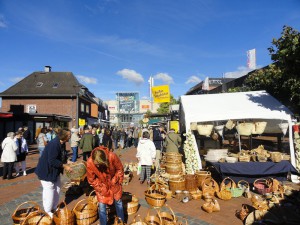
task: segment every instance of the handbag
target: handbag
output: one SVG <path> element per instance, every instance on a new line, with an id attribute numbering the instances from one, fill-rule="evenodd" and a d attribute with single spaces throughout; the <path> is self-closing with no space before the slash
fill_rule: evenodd
<path id="1" fill-rule="evenodd" d="M 240 210 L 236 210 L 236 214 L 235 214 L 237 218 L 238 218 L 243 221 L 244 221 L 247 216 L 251 213 L 251 211 L 247 205 L 246 204 L 242 204 L 242 208 Z"/>
<path id="2" fill-rule="evenodd" d="M 235 126 L 235 124 L 232 120 L 228 120 L 226 124 L 225 123 L 225 127 L 229 130 L 232 130 Z"/>
<path id="3" fill-rule="evenodd" d="M 241 135 L 245 136 L 249 136 L 253 133 L 252 132 L 254 126 L 253 123 L 247 123 L 243 122 L 245 123 L 239 123 L 236 128 L 237 128 L 237 130 L 240 136 Z"/>

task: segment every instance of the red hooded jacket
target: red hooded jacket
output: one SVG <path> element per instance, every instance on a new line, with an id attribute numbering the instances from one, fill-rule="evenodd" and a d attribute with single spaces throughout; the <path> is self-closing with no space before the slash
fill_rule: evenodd
<path id="1" fill-rule="evenodd" d="M 109 167 L 106 172 L 100 172 L 92 160 L 92 156 L 88 158 L 87 163 L 87 180 L 95 190 L 97 196 L 98 202 L 111 205 L 114 199 L 117 200 L 121 199 L 122 195 L 122 184 L 124 176 L 124 171 L 123 166 L 118 156 L 114 153 L 109 151 L 109 149 L 103 146 L 101 146 L 94 149 L 93 151 L 104 151 L 109 161 Z M 91 156 L 94 153 L 92 152 Z"/>

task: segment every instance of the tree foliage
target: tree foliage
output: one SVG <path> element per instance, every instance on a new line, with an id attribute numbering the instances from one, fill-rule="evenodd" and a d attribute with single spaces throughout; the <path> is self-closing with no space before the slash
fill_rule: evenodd
<path id="1" fill-rule="evenodd" d="M 274 38 L 272 42 L 273 46 L 268 49 L 270 53 L 273 64 L 261 69 L 257 70 L 250 74 L 245 83 L 249 88 L 251 90 L 265 90 L 276 98 L 295 112 L 299 112 L 300 108 L 300 61 L 300 36 L 299 32 L 288 26 L 283 26 L 282 36 L 278 39 Z"/>
<path id="2" fill-rule="evenodd" d="M 165 114 L 170 112 L 169 107 L 169 106 L 174 104 L 178 104 L 179 101 L 174 98 L 172 94 L 170 97 L 170 102 L 162 103 L 160 105 L 158 109 L 157 110 L 158 113 L 161 114 Z"/>

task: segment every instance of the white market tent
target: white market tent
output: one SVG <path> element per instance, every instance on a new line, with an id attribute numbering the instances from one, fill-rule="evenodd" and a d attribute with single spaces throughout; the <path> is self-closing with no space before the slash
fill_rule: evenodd
<path id="1" fill-rule="evenodd" d="M 268 122 L 265 133 L 280 133 L 282 132 L 278 125 L 282 123 L 288 123 L 289 127 L 289 138 L 291 161 L 292 165 L 295 166 L 295 158 L 292 134 L 292 112 L 273 97 L 265 91 L 254 91 L 250 92 L 225 93 L 217 94 L 191 95 L 181 96 L 180 112 L 181 130 L 189 131 L 191 122 L 203 123 L 208 122 L 214 122 L 216 126 L 217 122 L 232 120 L 241 120 L 266 121 Z M 201 163 L 199 163 L 199 164 L 201 168 Z"/>

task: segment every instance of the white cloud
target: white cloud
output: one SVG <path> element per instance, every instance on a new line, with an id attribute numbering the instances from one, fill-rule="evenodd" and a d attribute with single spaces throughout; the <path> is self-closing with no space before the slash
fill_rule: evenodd
<path id="1" fill-rule="evenodd" d="M 4 18 L 4 16 L 0 14 L 0 28 L 6 28 L 7 27 L 7 23 Z"/>
<path id="2" fill-rule="evenodd" d="M 186 84 L 193 83 L 200 83 L 201 81 L 201 79 L 196 76 L 190 76 L 186 82 L 185 81 Z"/>
<path id="3" fill-rule="evenodd" d="M 254 70 L 243 66 L 239 66 L 241 67 L 238 67 L 236 71 L 231 72 L 227 72 L 224 74 L 225 78 L 238 78 L 245 75 L 251 71 Z"/>
<path id="4" fill-rule="evenodd" d="M 161 80 L 164 82 L 168 83 L 169 84 L 174 83 L 173 78 L 166 73 L 159 73 L 155 75 L 154 78 L 154 79 Z"/>
<path id="5" fill-rule="evenodd" d="M 22 80 L 23 79 L 25 78 L 23 77 L 14 77 L 16 78 L 11 78 L 10 81 L 16 83 Z"/>
<path id="6" fill-rule="evenodd" d="M 88 77 L 80 75 L 75 76 L 78 78 L 81 83 L 90 84 L 97 84 L 97 80 L 96 78 Z"/>
<path id="7" fill-rule="evenodd" d="M 127 79 L 128 81 L 133 82 L 137 85 L 139 85 L 143 83 L 144 81 L 144 79 L 141 74 L 138 73 L 134 70 L 127 69 L 123 69 L 118 71 L 117 72 L 116 74 L 121 76 L 124 78 L 122 79 Z"/>

